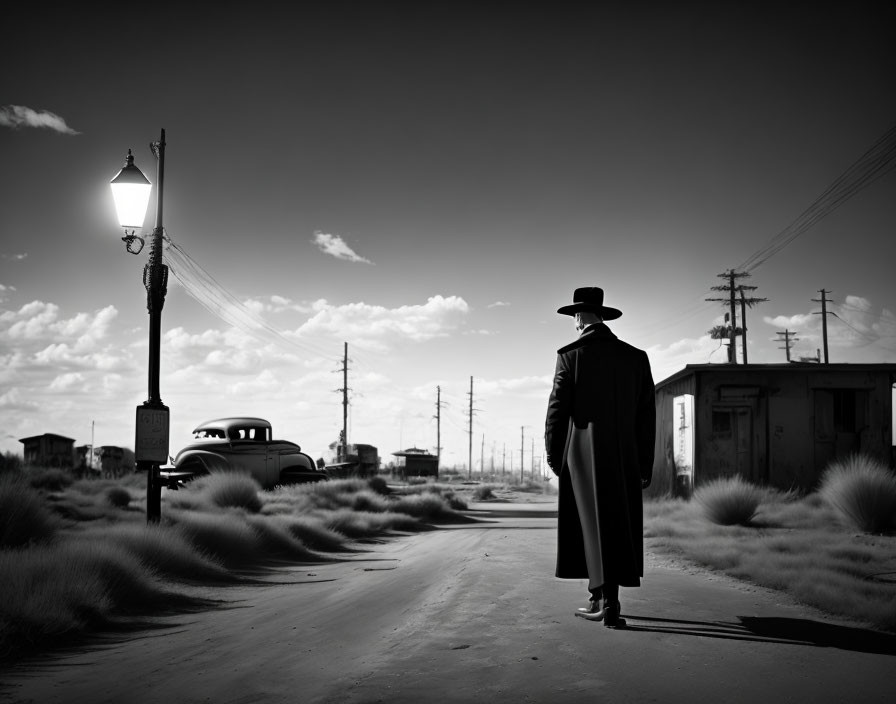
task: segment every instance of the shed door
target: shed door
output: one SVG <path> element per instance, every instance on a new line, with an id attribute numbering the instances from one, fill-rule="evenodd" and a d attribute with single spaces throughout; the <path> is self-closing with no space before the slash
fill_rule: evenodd
<path id="1" fill-rule="evenodd" d="M 868 398 L 868 390 L 852 389 L 814 389 L 814 420 L 816 453 L 816 466 L 822 468 L 833 458 L 844 457 L 852 453 L 861 451 L 861 433 L 865 429 Z"/>
<path id="2" fill-rule="evenodd" d="M 752 480 L 752 415 L 750 406 L 736 406 L 734 407 L 714 407 L 712 417 L 712 433 L 715 446 L 718 452 L 720 475 L 725 476 L 737 475 L 748 480 Z"/>

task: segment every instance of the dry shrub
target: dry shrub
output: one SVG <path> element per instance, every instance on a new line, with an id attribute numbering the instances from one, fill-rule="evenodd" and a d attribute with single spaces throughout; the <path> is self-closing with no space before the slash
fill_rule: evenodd
<path id="1" fill-rule="evenodd" d="M 391 492 L 386 481 L 383 477 L 375 476 L 367 479 L 367 481 L 369 488 L 378 494 L 385 495 L 389 495 Z"/>
<path id="2" fill-rule="evenodd" d="M 472 493 L 472 498 L 477 501 L 495 500 L 495 496 L 492 485 L 487 484 L 485 485 L 481 485 L 475 488 Z"/>
<path id="3" fill-rule="evenodd" d="M 0 478 L 0 548 L 14 548 L 33 543 L 42 543 L 50 541 L 55 535 L 60 526 L 59 520 L 52 512 L 38 492 L 31 487 L 20 474 Z"/>
<path id="4" fill-rule="evenodd" d="M 702 507 L 704 514 L 711 522 L 722 525 L 747 525 L 755 515 L 763 497 L 761 490 L 737 476 L 727 478 L 720 478 L 698 488 L 694 494 L 694 499 Z"/>
<path id="5" fill-rule="evenodd" d="M 832 462 L 823 475 L 819 493 L 848 523 L 858 529 L 869 533 L 886 531 L 896 526 L 896 475 L 875 459 L 865 455 L 854 454 L 845 459 Z"/>
<path id="6" fill-rule="evenodd" d="M 103 494 L 104 500 L 110 505 L 116 508 L 124 508 L 128 507 L 131 501 L 131 494 L 124 488 L 120 486 L 109 486 Z"/>
<path id="7" fill-rule="evenodd" d="M 195 481 L 195 487 L 210 504 L 222 508 L 234 507 L 243 509 L 255 513 L 261 510 L 262 502 L 259 496 L 260 486 L 253 478 L 245 474 L 230 472 L 215 472 Z"/>
<path id="8" fill-rule="evenodd" d="M 55 468 L 43 468 L 30 471 L 28 474 L 29 483 L 35 488 L 50 491 L 60 491 L 70 486 L 75 480 L 70 473 L 64 470 Z"/>

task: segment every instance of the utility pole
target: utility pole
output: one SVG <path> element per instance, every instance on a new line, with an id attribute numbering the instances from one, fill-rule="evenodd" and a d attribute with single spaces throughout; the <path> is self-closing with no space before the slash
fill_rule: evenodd
<path id="1" fill-rule="evenodd" d="M 727 303 L 729 308 L 730 326 L 728 330 L 729 343 L 728 348 L 729 363 L 737 364 L 735 338 L 738 333 L 742 335 L 744 363 L 747 363 L 746 340 L 746 322 L 745 309 L 759 303 L 767 301 L 767 298 L 744 297 L 744 291 L 753 291 L 758 287 L 740 284 L 735 285 L 737 280 L 751 275 L 746 272 L 737 272 L 732 269 L 717 275 L 721 278 L 727 279 L 727 284 L 711 287 L 712 290 L 728 293 L 725 298 L 706 298 L 705 301 Z M 740 292 L 741 308 L 741 327 L 739 330 L 736 323 L 736 292 Z"/>
<path id="2" fill-rule="evenodd" d="M 482 477 L 484 474 L 484 451 L 485 437 L 483 432 L 481 442 L 480 469 L 480 476 Z"/>
<path id="3" fill-rule="evenodd" d="M 530 468 L 530 472 L 534 481 L 535 475 L 535 452 L 534 448 L 535 444 L 535 440 L 534 435 L 531 440 Z"/>
<path id="4" fill-rule="evenodd" d="M 337 462 L 345 462 L 348 455 L 347 451 L 348 441 L 347 431 L 348 425 L 348 394 L 349 390 L 348 385 L 348 343 L 344 342 L 344 354 L 342 362 L 342 367 L 339 371 L 343 373 L 343 387 L 335 391 L 341 392 L 343 398 L 342 402 L 343 408 L 343 425 L 341 433 Z"/>
<path id="5" fill-rule="evenodd" d="M 778 342 L 785 342 L 785 347 L 779 347 L 779 349 L 785 349 L 786 353 L 786 358 L 789 363 L 791 361 L 790 350 L 793 342 L 797 342 L 800 338 L 790 337 L 795 334 L 791 331 L 787 330 L 775 333 L 785 338 L 776 340 Z"/>
<path id="6" fill-rule="evenodd" d="M 441 446 L 440 441 L 440 420 L 442 404 L 440 398 L 440 386 L 437 386 L 437 390 L 436 413 L 435 418 L 437 422 L 437 444 L 436 448 L 437 464 L 437 469 L 440 465 Z"/>
<path id="7" fill-rule="evenodd" d="M 502 476 L 505 474 L 506 462 L 506 442 L 502 444 L 502 468 L 501 470 Z"/>
<path id="8" fill-rule="evenodd" d="M 826 294 L 833 292 L 822 289 L 818 291 L 821 293 L 821 299 L 810 299 L 814 302 L 820 302 L 822 306 L 822 310 L 821 313 L 814 313 L 822 315 L 823 350 L 824 352 L 824 363 L 829 364 L 828 347 L 827 320 L 828 311 L 827 313 L 826 303 L 831 300 L 826 298 Z"/>
<path id="9" fill-rule="evenodd" d="M 523 482 L 524 460 L 524 427 L 526 426 L 521 426 L 521 450 L 520 473 L 520 477 L 521 483 Z"/>
<path id="10" fill-rule="evenodd" d="M 468 478 L 472 478 L 472 464 L 473 420 L 474 411 L 473 404 L 473 378 L 471 375 L 470 379 L 469 404 L 468 433 L 469 437 L 468 452 Z"/>

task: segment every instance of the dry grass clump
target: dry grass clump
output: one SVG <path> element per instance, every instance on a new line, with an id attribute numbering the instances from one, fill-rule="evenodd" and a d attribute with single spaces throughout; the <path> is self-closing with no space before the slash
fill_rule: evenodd
<path id="1" fill-rule="evenodd" d="M 223 567 L 221 561 L 204 554 L 195 548 L 182 533 L 172 526 L 161 524 L 122 524 L 103 528 L 100 538 L 119 545 L 135 555 L 146 565 L 167 577 L 189 581 L 233 581 L 233 575 Z"/>
<path id="2" fill-rule="evenodd" d="M 60 521 L 50 510 L 41 496 L 19 473 L 0 477 L 0 548 L 16 548 L 33 543 L 44 543 L 52 540 L 60 526 Z"/>
<path id="3" fill-rule="evenodd" d="M 292 534 L 305 545 L 314 550 L 329 552 L 337 552 L 345 550 L 345 544 L 348 538 L 343 534 L 325 525 L 321 519 L 310 516 L 287 516 L 283 519 L 285 525 Z"/>
<path id="4" fill-rule="evenodd" d="M 868 533 L 883 532 L 896 527 L 896 475 L 875 459 L 864 455 L 854 454 L 845 459 L 832 462 L 823 474 L 819 495 L 832 506 L 844 520 L 856 528 Z"/>
<path id="5" fill-rule="evenodd" d="M 694 494 L 694 498 L 702 507 L 707 518 L 714 523 L 721 525 L 747 525 L 755 515 L 763 496 L 763 492 L 753 485 L 744 481 L 738 476 L 726 478 L 720 478 L 698 488 Z"/>
<path id="6" fill-rule="evenodd" d="M 214 472 L 195 480 L 193 489 L 199 491 L 200 495 L 212 505 L 222 508 L 241 508 L 254 513 L 260 512 L 262 505 L 262 501 L 259 495 L 261 487 L 252 477 L 244 474 L 232 472 Z"/>
<path id="7" fill-rule="evenodd" d="M 169 513 L 168 518 L 194 548 L 219 560 L 229 567 L 257 564 L 264 551 L 262 541 L 259 535 L 244 519 L 244 515 L 234 511 L 217 513 L 191 512 L 178 511 Z"/>
<path id="8" fill-rule="evenodd" d="M 455 511 L 462 511 L 467 510 L 468 506 L 465 500 L 456 494 L 455 488 L 448 484 L 429 482 L 416 485 L 410 485 L 401 489 L 398 493 L 402 495 L 421 494 L 434 494 L 442 497 L 449 508 Z"/>
<path id="9" fill-rule="evenodd" d="M 483 501 L 492 500 L 496 498 L 493 491 L 494 487 L 489 484 L 485 484 L 476 487 L 472 493 L 472 498 L 477 501 Z"/>
<path id="10" fill-rule="evenodd" d="M 40 468 L 27 471 L 28 480 L 32 487 L 48 491 L 61 491 L 74 483 L 74 477 L 68 472 L 64 470 L 55 468 Z"/>
<path id="11" fill-rule="evenodd" d="M 354 539 L 362 539 L 378 535 L 391 530 L 404 531 L 415 531 L 420 529 L 421 525 L 418 521 L 407 515 L 389 512 L 361 512 L 345 508 L 323 513 L 321 517 L 329 529 L 343 534 Z"/>
<path id="12" fill-rule="evenodd" d="M 77 634 L 90 627 L 101 624 L 121 613 L 146 613 L 185 605 L 192 600 L 162 589 L 156 577 L 154 571 L 124 549 L 108 542 L 71 539 L 52 545 L 38 546 L 26 550 L 0 551 L 0 572 L 3 576 L 4 595 L 0 602 L 0 658 L 20 656 L 50 644 L 58 644 L 61 637 Z"/>
<path id="13" fill-rule="evenodd" d="M 449 508 L 445 499 L 440 495 L 432 493 L 397 497 L 391 504 L 388 510 L 426 520 L 452 519 L 456 513 Z"/>
<path id="14" fill-rule="evenodd" d="M 758 518 L 748 526 L 732 525 L 721 527 L 707 521 L 699 504 L 680 500 L 644 501 L 644 534 L 647 547 L 678 555 L 702 565 L 763 586 L 787 592 L 800 601 L 829 612 L 860 620 L 896 632 L 896 604 L 892 586 L 874 576 L 896 572 L 896 536 L 856 534 L 845 530 L 835 519 L 834 511 L 814 494 L 801 498 L 768 490 L 758 510 Z"/>
<path id="15" fill-rule="evenodd" d="M 247 524 L 257 533 L 264 550 L 264 555 L 268 557 L 285 558 L 302 562 L 319 562 L 327 559 L 309 550 L 302 542 L 290 529 L 288 518 L 283 516 L 264 516 L 257 515 L 246 517 Z"/>
<path id="16" fill-rule="evenodd" d="M 109 486 L 103 493 L 104 500 L 111 506 L 117 508 L 127 508 L 131 501 L 131 495 L 129 491 L 123 487 L 119 486 Z"/>

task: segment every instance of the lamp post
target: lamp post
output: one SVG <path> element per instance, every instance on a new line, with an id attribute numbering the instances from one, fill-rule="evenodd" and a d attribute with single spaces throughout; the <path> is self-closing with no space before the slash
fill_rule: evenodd
<path id="1" fill-rule="evenodd" d="M 162 402 L 159 392 L 161 316 L 167 289 L 168 267 L 163 264 L 162 251 L 163 225 L 163 196 L 165 132 L 162 128 L 160 140 L 149 145 L 157 158 L 157 194 L 156 224 L 151 236 L 149 258 L 144 268 L 143 281 L 147 294 L 147 307 L 150 318 L 149 332 L 148 399 L 136 409 L 135 453 L 138 470 L 147 471 L 147 522 L 154 523 L 160 521 L 160 505 L 161 485 L 159 475 L 160 465 L 168 460 L 169 430 L 169 410 Z M 138 254 L 144 246 L 144 240 L 135 234 L 137 228 L 142 228 L 152 186 L 148 180 L 134 164 L 134 158 L 129 149 L 125 165 L 111 182 L 111 186 L 120 223 L 125 230 L 124 242 L 129 253 Z"/>

